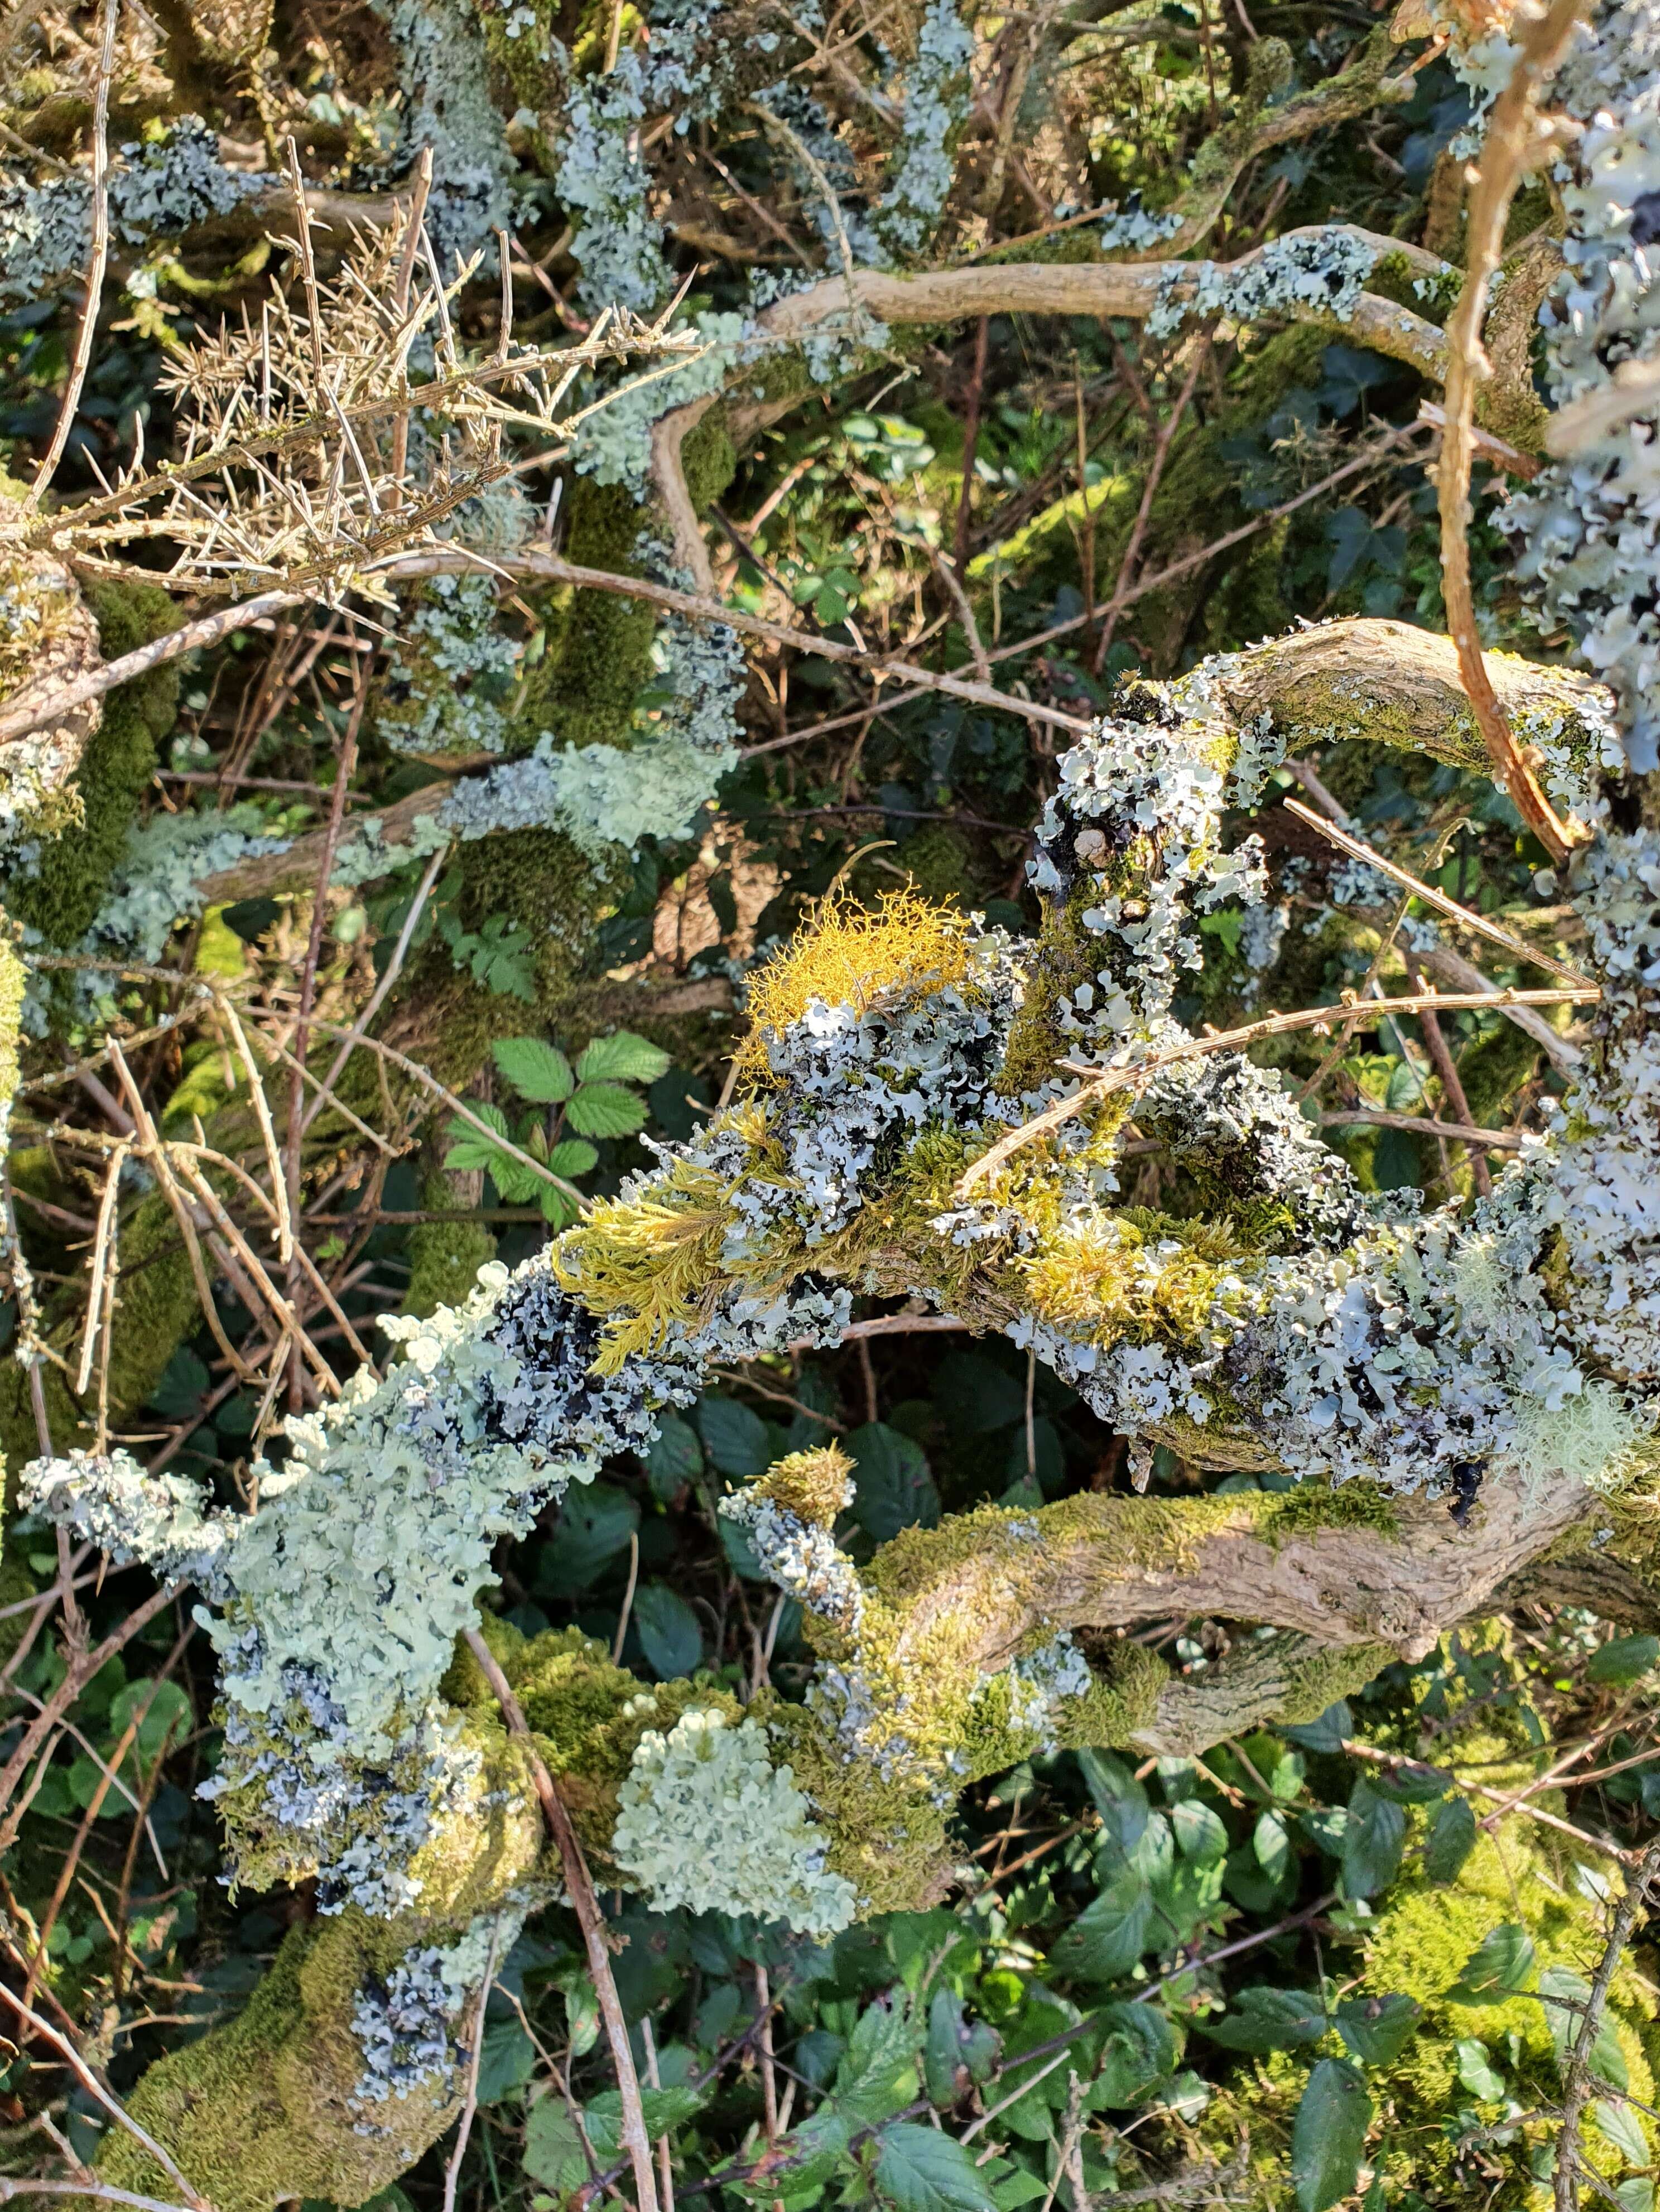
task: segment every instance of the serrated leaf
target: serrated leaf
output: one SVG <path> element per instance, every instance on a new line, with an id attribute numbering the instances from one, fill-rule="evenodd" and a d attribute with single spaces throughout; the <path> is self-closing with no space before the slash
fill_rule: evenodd
<path id="1" fill-rule="evenodd" d="M 571 1097 L 565 1109 L 566 1123 L 581 1136 L 612 1139 L 630 1134 L 643 1127 L 648 1115 L 645 1103 L 635 1093 L 613 1083 L 600 1082 L 583 1085 Z"/>
<path id="2" fill-rule="evenodd" d="M 493 1058 L 501 1074 L 520 1097 L 536 1104 L 562 1103 L 570 1097 L 575 1083 L 567 1055 L 543 1039 L 526 1036 L 496 1040 L 492 1046 Z"/>
<path id="3" fill-rule="evenodd" d="M 654 1495 L 666 1504 L 702 1471 L 703 1457 L 697 1434 L 688 1423 L 672 1413 L 660 1415 L 658 1432 L 645 1456 L 648 1475 Z"/>
<path id="4" fill-rule="evenodd" d="M 1284 1725 L 1279 1732 L 1306 1750 L 1325 1753 L 1340 1753 L 1344 1742 L 1353 1736 L 1353 1717 L 1347 1700 L 1338 1700 L 1311 1723 Z"/>
<path id="5" fill-rule="evenodd" d="M 1292 2131 L 1292 2173 L 1298 2212 L 1325 2212 L 1353 2191 L 1373 2108 L 1360 2076 L 1347 2062 L 1327 2058 L 1315 2065 L 1299 2104 Z"/>
<path id="6" fill-rule="evenodd" d="M 1102 2008 L 1094 2021 L 1106 2031 L 1096 2075 L 1085 2101 L 1087 2109 L 1122 2109 L 1143 2103 L 1154 2087 L 1171 2074 L 1180 2054 L 1175 2033 L 1167 2017 L 1152 2004 L 1113 2003 Z"/>
<path id="7" fill-rule="evenodd" d="M 997 2032 L 985 2022 L 969 2023 L 960 1999 L 952 1990 L 937 1990 L 930 2004 L 927 2033 L 923 2051 L 925 2081 L 930 2100 L 940 2110 L 948 2110 L 967 2094 L 971 2086 L 986 2081 L 1002 2044 Z"/>
<path id="8" fill-rule="evenodd" d="M 720 1472 L 739 1480 L 751 1478 L 763 1472 L 769 1462 L 769 1440 L 765 1424 L 749 1407 L 713 1393 L 704 1395 L 696 1409 L 696 1419 L 708 1457 Z"/>
<path id="9" fill-rule="evenodd" d="M 1393 2065 L 1416 2029 L 1422 2008 L 1409 1996 L 1397 1993 L 1385 1996 L 1344 2000 L 1336 2008 L 1336 2022 L 1346 2045 L 1364 2063 L 1377 2065 Z"/>
<path id="10" fill-rule="evenodd" d="M 459 1172 L 490 1169 L 498 1156 L 496 1148 L 482 1132 L 458 1116 L 453 1116 L 447 1127 L 447 1134 L 455 1140 L 443 1159 L 446 1169 Z M 505 1139 L 509 1134 L 508 1121 L 502 1109 L 489 1102 L 473 1102 L 471 1109 L 479 1120 Z"/>
<path id="11" fill-rule="evenodd" d="M 551 2094 L 532 2105 L 527 2117 L 520 2162 L 526 2174 L 544 2186 L 562 2196 L 587 2179 L 588 2166 L 579 2136 L 561 2098 Z"/>
<path id="12" fill-rule="evenodd" d="M 576 1067 L 577 1079 L 585 1084 L 599 1080 L 652 1084 L 670 1066 L 670 1054 L 642 1037 L 625 1030 L 592 1042 L 580 1056 Z"/>
<path id="13" fill-rule="evenodd" d="M 1456 1880 L 1478 1839 L 1476 1818 L 1467 1800 L 1458 1796 L 1438 1807 L 1425 1844 L 1425 1869 L 1430 1881 L 1448 1885 Z"/>
<path id="14" fill-rule="evenodd" d="M 546 1164 L 552 1172 L 569 1180 L 575 1180 L 589 1172 L 597 1163 L 598 1154 L 593 1146 L 582 1139 L 566 1139 L 553 1146 L 548 1156 Z"/>
<path id="15" fill-rule="evenodd" d="M 852 2124 L 869 2126 L 885 2121 L 909 2101 L 918 2087 L 915 2063 L 917 2039 L 906 2003 L 880 1997 L 866 2008 L 854 2027 L 836 2075 L 833 2095 L 837 2110 Z"/>
<path id="16" fill-rule="evenodd" d="M 1355 1783 L 1351 1794 L 1343 1838 L 1342 1865 L 1344 1894 L 1350 1899 L 1370 1898 L 1388 1887 L 1398 1872 L 1404 1847 L 1407 1823 L 1403 1808 L 1379 1796 L 1367 1779 Z"/>
<path id="17" fill-rule="evenodd" d="M 1085 1980 L 1112 1983 L 1129 1974 L 1154 1937 L 1152 1898 L 1147 1884 L 1134 1869 L 1128 1869 L 1106 1887 L 1052 1947 L 1051 1962 L 1056 1972 Z"/>
<path id="18" fill-rule="evenodd" d="M 1593 2118 L 1599 2132 L 1631 2164 L 1640 2166 L 1650 2164 L 1648 2148 L 1638 2117 L 1628 2105 L 1600 2099 L 1593 2106 Z"/>
<path id="19" fill-rule="evenodd" d="M 1232 2010 L 1225 2015 L 1196 2023 L 1207 2038 L 1225 2048 L 1256 2054 L 1310 2045 L 1321 2040 L 1330 2025 L 1318 1996 L 1306 1990 L 1286 1990 L 1259 1984 L 1238 1991 Z"/>
<path id="20" fill-rule="evenodd" d="M 662 1582 L 650 1582 L 637 1592 L 632 1617 L 647 1660 L 661 1680 L 672 1680 L 692 1674 L 702 1662 L 703 1653 L 702 1631 L 696 1613 L 684 1599 Z"/>
<path id="21" fill-rule="evenodd" d="M 483 2106 L 493 2106 L 533 2078 L 537 2064 L 536 2047 L 516 2019 L 492 2024 L 487 2027 L 482 2043 L 477 2092 L 478 2103 Z"/>
<path id="22" fill-rule="evenodd" d="M 1491 1930 L 1466 1963 L 1454 1984 L 1444 1993 L 1447 2001 L 1469 2005 L 1500 2004 L 1525 1989 L 1532 1975 L 1535 1957 L 1534 1943 L 1523 1928 L 1517 1923 L 1504 1923 Z"/>
<path id="23" fill-rule="evenodd" d="M 912 2122 L 896 2122 L 882 2132 L 874 2177 L 877 2195 L 902 2212 L 997 2212 L 996 2202 L 969 2151 L 956 2138 L 934 2128 Z"/>
<path id="24" fill-rule="evenodd" d="M 854 1517 L 877 1542 L 886 1542 L 909 1526 L 937 1527 L 940 1517 L 940 1501 L 923 1452 L 914 1440 L 883 1423 L 861 1425 L 841 1441 L 857 1469 Z"/>

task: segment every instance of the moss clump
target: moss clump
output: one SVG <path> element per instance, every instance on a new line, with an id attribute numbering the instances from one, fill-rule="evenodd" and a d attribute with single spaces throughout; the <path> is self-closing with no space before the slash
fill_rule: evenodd
<path id="1" fill-rule="evenodd" d="M 411 1229 L 408 1246 L 411 1270 L 402 1310 L 408 1316 L 428 1319 L 439 1306 L 460 1304 L 474 1286 L 479 1268 L 495 1257 L 496 1240 L 484 1223 L 462 1218 L 419 1223 Z M 453 1207 L 459 1202 L 453 1181 L 440 1172 L 425 1178 L 419 1189 L 422 1209 L 435 1211 Z"/>
<path id="2" fill-rule="evenodd" d="M 70 948 L 83 937 L 100 908 L 142 794 L 157 767 L 157 749 L 175 720 L 179 679 L 178 664 L 167 664 L 115 689 L 105 697 L 100 725 L 88 742 L 74 781 L 82 817 L 77 828 L 41 843 L 34 874 L 15 884 L 10 896 L 15 913 L 55 945 Z M 86 585 L 83 596 L 96 621 L 102 658 L 111 661 L 175 628 L 179 618 L 170 596 L 157 586 L 103 582 Z"/>
<path id="3" fill-rule="evenodd" d="M 1335 1486 L 1308 1480 L 1274 1498 L 1273 1510 L 1262 1532 L 1274 1547 L 1316 1529 L 1368 1528 L 1391 1538 L 1399 1534 L 1399 1518 L 1395 1499 L 1377 1485 L 1362 1479 Z"/>
<path id="4" fill-rule="evenodd" d="M 519 715 L 526 729 L 550 730 L 560 741 L 621 743 L 628 738 L 636 698 L 650 675 L 656 612 L 648 603 L 602 593 L 563 592 L 550 596 L 546 649 L 526 691 Z M 624 486 L 599 486 L 590 477 L 577 477 L 569 494 L 565 552 L 571 562 L 623 575 L 638 573 L 633 552 L 645 517 Z"/>
<path id="5" fill-rule="evenodd" d="M 853 1500 L 852 1463 L 838 1446 L 833 1444 L 787 1455 L 775 1462 L 752 1487 L 753 1494 L 765 1497 L 806 1524 L 828 1528 Z"/>
<path id="6" fill-rule="evenodd" d="M 441 2130 L 461 2101 L 459 2079 L 441 2075 L 374 2108 L 375 2131 L 364 2130 L 364 2112 L 351 2100 L 365 2063 L 351 2021 L 364 1986 L 386 1975 L 414 1943 L 447 1933 L 411 1919 L 377 1923 L 352 1911 L 290 1929 L 264 1979 L 236 2019 L 170 2053 L 149 2069 L 126 2101 L 132 2116 L 170 2152 L 198 2191 L 222 2212 L 266 2212 L 285 2198 L 303 2197 L 358 2205 L 396 2179 Z M 108 2185 L 170 2201 L 175 2187 L 134 2137 L 119 2127 L 111 2129 L 99 2161 L 99 2179 Z"/>

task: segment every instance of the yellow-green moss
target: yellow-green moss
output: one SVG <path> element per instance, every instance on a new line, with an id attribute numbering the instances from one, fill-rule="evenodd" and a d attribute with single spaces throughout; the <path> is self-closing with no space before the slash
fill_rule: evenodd
<path id="1" fill-rule="evenodd" d="M 459 1305 L 474 1286 L 479 1268 L 495 1257 L 496 1240 L 485 1224 L 475 1219 L 456 1218 L 416 1224 L 407 1241 L 410 1270 L 402 1311 L 417 1318 L 429 1318 L 440 1305 Z M 439 1171 L 426 1176 L 420 1187 L 421 1208 L 435 1211 L 455 1207 L 459 1202 L 454 1180 Z"/>

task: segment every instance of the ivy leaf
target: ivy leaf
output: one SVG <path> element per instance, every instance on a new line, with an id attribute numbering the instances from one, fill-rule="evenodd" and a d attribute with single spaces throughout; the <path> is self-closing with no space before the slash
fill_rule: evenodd
<path id="1" fill-rule="evenodd" d="M 1477 2038 L 1457 2039 L 1455 2047 L 1459 2080 L 1472 2095 L 1483 2101 L 1503 2103 L 1505 2094 L 1505 2081 L 1493 2068 L 1487 2045 Z"/>
<path id="2" fill-rule="evenodd" d="M 1292 2172 L 1298 2212 L 1325 2212 L 1354 2191 L 1372 2108 L 1360 2076 L 1347 2061 L 1323 2058 L 1312 2070 L 1298 2109 L 1292 2133 Z"/>
<path id="3" fill-rule="evenodd" d="M 1382 1996 L 1345 1999 L 1336 2008 L 1337 2027 L 1345 2042 L 1358 2058 L 1366 2064 L 1391 2065 L 1397 2060 L 1414 2031 L 1420 2016 L 1420 2008 L 1411 1997 L 1397 1993 Z"/>
<path id="4" fill-rule="evenodd" d="M 534 1103 L 562 1103 L 571 1096 L 575 1080 L 566 1054 L 542 1039 L 527 1036 L 496 1040 L 491 1048 L 497 1069 L 520 1096 Z"/>
<path id="5" fill-rule="evenodd" d="M 1499 2003 L 1524 1990 L 1535 1964 L 1535 1946 L 1524 1929 L 1517 1923 L 1502 1923 L 1487 1936 L 1444 1995 L 1448 2001 L 1476 2007 Z"/>
<path id="6" fill-rule="evenodd" d="M 1051 1962 L 1056 1972 L 1085 1980 L 1111 1983 L 1130 1973 L 1152 1939 L 1153 1900 L 1146 1881 L 1132 1869 L 1128 1869 L 1098 1895 L 1052 1948 Z"/>
<path id="7" fill-rule="evenodd" d="M 1343 1840 L 1342 1869 L 1344 1893 L 1350 1899 L 1369 1898 L 1389 1886 L 1398 1872 L 1404 1847 L 1407 1822 L 1403 1808 L 1379 1796 L 1367 1779 L 1357 1780 L 1351 1793 Z"/>
<path id="8" fill-rule="evenodd" d="M 590 1042 L 579 1059 L 576 1069 L 577 1079 L 585 1084 L 599 1080 L 652 1084 L 670 1066 L 670 1055 L 642 1037 L 626 1030 Z"/>
<path id="9" fill-rule="evenodd" d="M 661 1581 L 646 1584 L 636 1595 L 633 1618 L 646 1658 L 660 1680 L 668 1681 L 693 1674 L 702 1660 L 702 1632 L 697 1615 L 684 1598 Z"/>
<path id="10" fill-rule="evenodd" d="M 190 1699 L 183 1689 L 174 1682 L 141 1679 L 130 1682 L 112 1698 L 109 1712 L 110 1729 L 119 1735 L 143 1713 L 135 1740 L 142 1759 L 154 1759 L 169 1738 L 176 1746 L 189 1732 L 192 1717 Z"/>
<path id="11" fill-rule="evenodd" d="M 998 2212 L 996 2201 L 967 2149 L 955 2138 L 934 2128 L 913 2122 L 897 2122 L 883 2131 L 874 2178 L 877 2194 L 902 2212 Z"/>
<path id="12" fill-rule="evenodd" d="M 1439 1884 L 1449 1884 L 1456 1880 L 1477 1839 L 1476 1817 L 1467 1800 L 1460 1796 L 1443 1803 L 1437 1811 L 1425 1845 L 1425 1869 L 1431 1881 Z"/>
<path id="13" fill-rule="evenodd" d="M 582 1085 L 570 1098 L 566 1109 L 566 1122 L 581 1136 L 605 1138 L 629 1135 L 643 1127 L 648 1115 L 645 1103 L 635 1093 L 610 1081 Z"/>
<path id="14" fill-rule="evenodd" d="M 1223 2017 L 1197 2023 L 1205 2036 L 1225 2048 L 1256 2054 L 1317 2043 L 1324 2035 L 1329 2025 L 1324 2007 L 1316 1994 L 1302 1990 L 1282 1990 L 1263 1984 L 1243 1989 L 1235 1998 L 1235 2009 Z"/>

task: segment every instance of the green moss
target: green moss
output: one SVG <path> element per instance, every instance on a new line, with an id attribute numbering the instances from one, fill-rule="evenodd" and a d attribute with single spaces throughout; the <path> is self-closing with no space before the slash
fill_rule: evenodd
<path id="1" fill-rule="evenodd" d="M 83 937 L 99 909 L 139 801 L 157 765 L 157 749 L 175 719 L 179 677 L 175 662 L 152 671 L 106 695 L 100 726 L 88 743 L 74 781 L 82 817 L 79 826 L 41 844 L 36 874 L 15 884 L 11 896 L 15 913 L 56 946 L 71 947 Z M 83 593 L 97 623 L 103 658 L 112 660 L 176 627 L 179 617 L 169 595 L 157 586 L 92 582 Z"/>
<path id="2" fill-rule="evenodd" d="M 479 1268 L 495 1256 L 496 1240 L 484 1223 L 470 1218 L 419 1223 L 411 1229 L 408 1243 L 410 1273 L 402 1310 L 407 1316 L 429 1318 L 439 1306 L 461 1304 L 475 1285 Z M 429 1176 L 420 1186 L 421 1207 L 433 1211 L 455 1206 L 459 1201 L 453 1180 L 440 1172 Z"/>
<path id="3" fill-rule="evenodd" d="M 701 515 L 723 495 L 736 472 L 737 458 L 723 409 L 718 404 L 702 416 L 683 441 L 681 459 L 684 477 L 693 507 Z"/>
<path id="4" fill-rule="evenodd" d="M 1392 1538 L 1399 1534 L 1399 1520 L 1394 1498 L 1378 1486 L 1365 1480 L 1357 1480 L 1334 1487 L 1308 1480 L 1274 1498 L 1274 1508 L 1262 1532 L 1274 1547 L 1320 1528 L 1369 1528 Z"/>
<path id="5" fill-rule="evenodd" d="M 562 741 L 622 743 L 629 734 L 636 698 L 649 677 L 656 612 L 648 603 L 599 592 L 563 592 L 550 598 L 546 652 L 532 675 L 518 718 L 526 730 L 550 730 Z M 633 573 L 633 550 L 647 519 L 625 487 L 599 485 L 590 477 L 577 477 L 570 490 L 564 553 L 573 563 L 622 574 Z"/>
<path id="6" fill-rule="evenodd" d="M 1500 1019 L 1491 1032 L 1467 1047 L 1458 1060 L 1459 1076 L 1473 1116 L 1477 1122 L 1487 1126 L 1536 1069 L 1541 1049 L 1535 1040 L 1511 1021 Z"/>

